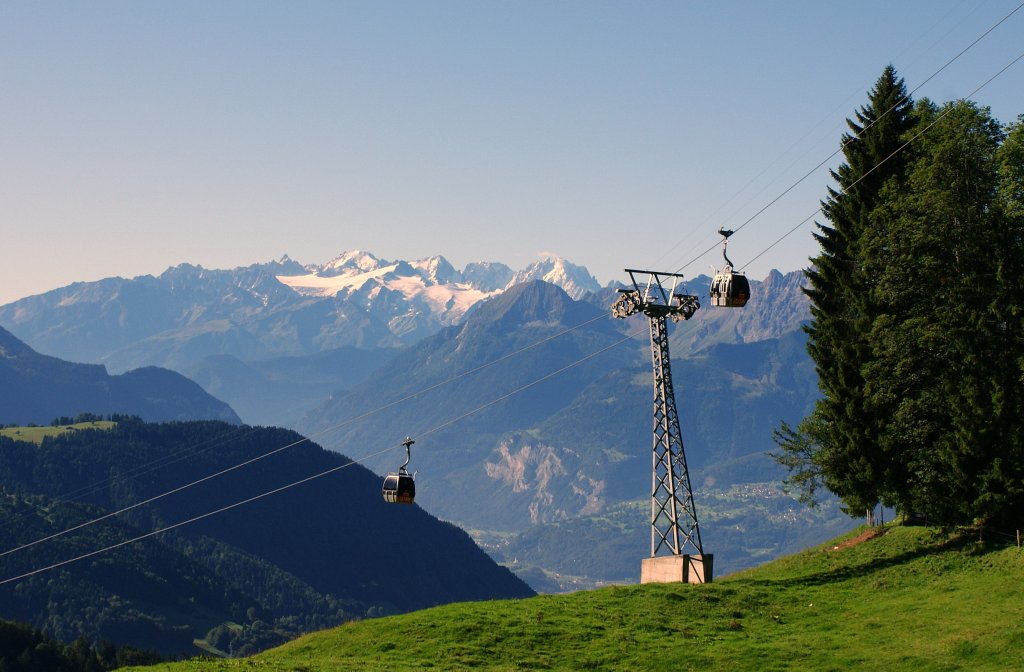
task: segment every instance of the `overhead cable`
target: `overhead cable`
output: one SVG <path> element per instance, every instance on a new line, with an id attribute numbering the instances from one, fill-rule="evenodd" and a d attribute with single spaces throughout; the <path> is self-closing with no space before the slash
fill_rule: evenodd
<path id="1" fill-rule="evenodd" d="M 363 413 L 359 415 L 257 456 L 164 492 L 56 533 L 13 548 L 0 553 L 0 558 L 81 529 L 138 508 L 226 474 L 336 430 L 408 401 L 422 395 L 463 379 L 498 363 L 518 355 L 609 316 L 604 313 L 588 320 L 530 344 L 524 347 L 401 398 Z M 99 485 L 114 479 L 109 479 Z"/>
<path id="2" fill-rule="evenodd" d="M 241 438 L 257 429 L 246 426 L 236 426 L 230 431 L 199 443 L 194 446 L 186 446 L 180 450 L 144 463 L 110 477 L 56 496 L 50 503 L 62 503 L 71 501 L 80 496 L 92 494 L 99 491 L 103 486 L 129 481 L 144 475 L 227 444 L 232 440 Z M 0 527 L 8 526 L 26 516 L 31 515 L 31 511 L 24 511 L 0 523 Z M 18 548 L 11 551 L 0 552 L 1 557 Z"/>
<path id="3" fill-rule="evenodd" d="M 933 127 L 950 112 L 952 108 L 947 108 L 930 123 L 897 149 L 887 156 L 845 188 L 840 188 L 836 193 L 844 193 L 861 182 L 888 161 L 899 153 Z M 744 268 L 758 259 L 821 212 L 820 206 L 804 219 L 759 253 L 744 264 Z M 1024 51 L 1018 56 L 966 96 L 967 99 L 973 96 L 1015 64 L 1024 58 Z"/>
<path id="4" fill-rule="evenodd" d="M 924 86 L 965 54 L 1011 17 L 1024 7 L 1023 1 L 1005 15 L 919 84 L 905 96 L 895 103 L 877 118 L 861 129 L 860 133 L 850 137 L 841 143 L 839 148 L 825 158 L 778 195 L 733 229 L 734 233 L 740 231 L 809 177 L 814 174 L 835 156 L 846 149 L 847 145 L 862 136 L 864 132 L 883 119 L 899 105 L 903 103 Z M 680 272 L 694 263 L 717 247 L 717 243 L 695 256 L 695 257 L 678 268 L 674 272 Z M 966 96 L 973 96 L 982 86 Z M 779 239 L 776 243 L 788 236 L 792 230 Z"/>
<path id="5" fill-rule="evenodd" d="M 332 431 L 446 385 L 606 316 L 602 315 L 514 352 L 358 416 L 286 445 L 129 506 L 68 529 L 1 553 L 1 557 L 83 528 L 166 497 L 215 478 L 305 442 L 316 436 Z M 205 518 L 329 474 L 393 449 L 393 447 L 281 487 L 203 515 L 150 532 L 133 539 L 13 578 L 0 581 L 0 585 L 23 578 L 110 550 Z M 435 432 L 483 410 L 619 345 L 631 339 L 632 335 L 524 386 L 430 430 L 426 434 Z M 903 99 L 861 130 L 861 134 L 884 117 L 896 107 L 963 55 L 1024 6 L 1022 2 L 921 83 Z M 734 232 L 741 230 L 840 152 L 856 138 L 851 137 L 834 152 L 734 229 Z M 847 188 L 854 186 L 932 127 L 943 117 L 945 112 L 913 138 L 873 167 Z M 748 262 L 752 263 L 819 213 L 820 207 Z M 1024 57 L 1023 53 L 967 96 L 972 96 Z M 681 271 L 718 246 L 717 242 L 689 262 L 678 268 L 676 272 Z"/>
<path id="6" fill-rule="evenodd" d="M 211 517 L 298 486 L 368 460 L 396 449 L 405 444 L 395 444 L 376 452 L 331 468 L 293 482 L 191 518 L 168 525 L 120 542 L 11 577 L 0 580 L 0 585 L 11 583 L 137 542 Z M 521 386 L 470 411 L 419 434 L 419 436 L 427 436 L 467 418 L 595 357 L 633 339 L 637 333 L 631 332 L 624 338 L 579 359 L 559 369 Z"/>

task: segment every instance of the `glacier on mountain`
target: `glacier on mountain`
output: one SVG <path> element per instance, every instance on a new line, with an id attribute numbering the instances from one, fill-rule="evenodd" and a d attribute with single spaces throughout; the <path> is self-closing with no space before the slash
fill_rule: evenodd
<path id="1" fill-rule="evenodd" d="M 343 299 L 358 293 L 365 293 L 368 303 L 376 300 L 384 289 L 398 293 L 414 307 L 410 310 L 415 314 L 417 306 L 438 317 L 442 324 L 451 324 L 458 321 L 475 303 L 501 292 L 505 288 L 485 290 L 464 281 L 462 275 L 442 255 L 411 262 L 391 262 L 380 259 L 367 252 L 353 251 L 344 253 L 324 265 L 306 267 L 306 273 L 299 275 L 275 275 L 278 281 L 302 296 Z"/>
<path id="2" fill-rule="evenodd" d="M 575 265 L 561 258 L 550 256 L 533 263 L 524 270 L 514 273 L 506 265 L 494 262 L 470 263 L 461 273 L 441 255 L 410 262 L 390 262 L 363 251 L 344 252 L 327 264 L 304 266 L 305 274 L 275 274 L 277 280 L 301 295 L 317 297 L 336 297 L 361 290 L 369 283 L 374 282 L 383 287 L 400 292 L 410 301 L 425 294 L 425 300 L 443 312 L 454 310 L 459 318 L 474 303 L 502 292 L 515 285 L 539 279 L 561 287 L 573 298 L 579 299 L 588 292 L 597 292 L 602 288 L 584 267 Z"/>

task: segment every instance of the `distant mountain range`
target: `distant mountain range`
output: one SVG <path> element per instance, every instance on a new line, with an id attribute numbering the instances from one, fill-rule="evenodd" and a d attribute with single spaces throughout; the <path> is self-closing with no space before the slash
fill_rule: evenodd
<path id="1" fill-rule="evenodd" d="M 397 350 L 460 320 L 474 305 L 517 284 L 539 278 L 557 284 L 576 297 L 602 289 L 586 269 L 557 258 L 542 259 L 517 273 L 502 263 L 470 263 L 460 272 L 441 256 L 411 262 L 383 260 L 367 252 L 347 252 L 322 265 L 301 265 L 286 256 L 277 261 L 229 270 L 215 270 L 184 264 L 169 269 L 160 275 L 77 283 L 0 307 L 0 324 L 40 351 L 74 361 L 102 363 L 115 372 L 156 365 L 184 373 L 233 406 L 248 423 L 289 425 L 332 392 L 355 384 Z"/>
<path id="2" fill-rule="evenodd" d="M 355 453 L 382 434 L 390 440 L 401 440 L 401 433 L 416 437 L 506 395 L 500 404 L 466 417 L 420 441 L 416 466 L 433 486 L 423 491 L 431 509 L 474 528 L 504 526 L 512 529 L 585 511 L 588 501 L 603 494 L 594 490 L 604 458 L 590 454 L 591 446 L 578 447 L 595 429 L 593 417 L 574 417 L 572 447 L 566 454 L 515 434 L 539 427 L 583 398 L 594 399 L 591 388 L 610 373 L 638 365 L 638 349 L 624 345 L 624 326 L 594 304 L 574 300 L 559 288 L 540 280 L 518 285 L 481 305 L 460 325 L 448 327 L 410 347 L 373 373 L 371 378 L 312 410 L 299 425 L 300 432 L 323 437 L 325 444 Z M 607 354 L 579 364 L 539 384 L 530 384 L 571 363 L 610 346 Z M 371 465 L 383 471 L 388 463 L 371 459 Z M 645 424 L 628 421 L 623 430 Z M 515 392 L 525 385 L 532 385 L 520 394 Z M 604 429 L 605 418 L 596 418 Z"/>
<path id="3" fill-rule="evenodd" d="M 294 426 L 305 412 L 338 390 L 352 388 L 399 350 L 460 321 L 478 304 L 526 281 L 541 280 L 562 288 L 569 296 L 606 310 L 615 298 L 614 287 L 601 288 L 585 268 L 555 257 L 544 258 L 517 272 L 500 262 L 472 263 L 459 272 L 441 256 L 411 262 L 386 260 L 355 250 L 320 265 L 302 265 L 286 256 L 277 261 L 228 270 L 210 270 L 182 263 L 159 275 L 78 283 L 0 306 L 0 324 L 39 351 L 73 361 L 101 363 L 115 373 L 146 366 L 164 366 L 187 376 L 230 405 L 246 422 Z M 753 282 L 755 298 L 742 315 L 719 311 L 699 311 L 685 341 L 678 334 L 673 337 L 677 356 L 721 342 L 748 342 L 781 336 L 807 318 L 807 301 L 798 288 L 803 274 L 772 272 L 764 282 Z M 701 275 L 688 283 L 690 292 L 705 294 L 711 279 Z"/>
<path id="4" fill-rule="evenodd" d="M 559 588 L 633 579 L 646 543 L 643 507 L 650 494 L 651 409 L 653 390 L 646 319 L 615 320 L 600 305 L 573 299 L 552 284 L 536 281 L 516 286 L 476 308 L 460 323 L 410 346 L 346 393 L 340 393 L 307 415 L 297 427 L 341 451 L 356 454 L 382 438 L 397 442 L 404 433 L 419 438 L 414 465 L 420 472 L 421 500 L 427 508 L 472 530 L 499 557 L 520 567 L 537 587 L 552 587 L 530 571 L 531 565 L 572 574 L 561 553 L 582 559 L 565 531 L 577 529 L 598 562 L 574 566 L 579 575 L 557 584 Z M 673 362 L 677 399 L 694 488 L 706 489 L 705 499 L 723 503 L 732 515 L 709 511 L 728 524 L 705 535 L 720 554 L 717 565 L 723 573 L 755 564 L 767 548 L 773 555 L 841 531 L 850 521 L 831 506 L 812 514 L 778 489 L 783 470 L 764 454 L 773 447 L 771 433 L 781 420 L 796 422 L 808 411 L 818 394 L 813 364 L 804 351 L 804 336 L 784 293 L 798 286 L 780 273 L 754 286 L 762 305 L 755 310 L 703 309 L 708 315 L 672 327 L 672 342 L 684 355 Z M 768 335 L 783 330 L 782 336 L 738 343 L 742 334 Z M 381 472 L 389 467 L 387 460 L 371 459 L 368 464 Z M 622 535 L 640 544 L 619 544 Z M 766 505 L 776 513 L 764 516 Z"/>
<path id="5" fill-rule="evenodd" d="M 121 414 L 134 415 L 150 421 L 215 419 L 238 424 L 242 422 L 228 405 L 207 393 L 196 383 L 175 372 L 151 366 L 141 368 L 114 376 L 109 375 L 103 365 L 74 363 L 38 353 L 4 329 L 0 327 L 0 387 L 3 391 L 3 401 L 0 405 L 0 424 L 46 424 L 60 417 L 75 417 L 85 412 L 98 415 Z"/>
<path id="6" fill-rule="evenodd" d="M 77 283 L 0 307 L 0 323 L 37 349 L 77 361 L 105 363 L 115 372 L 148 364 L 180 369 L 208 356 L 227 354 L 245 360 L 316 354 L 349 345 L 365 349 L 408 345 L 460 320 L 473 305 L 515 284 L 537 278 L 557 283 L 576 295 L 601 289 L 586 270 L 557 258 L 542 259 L 517 274 L 503 264 L 470 264 L 460 273 L 441 256 L 413 262 L 383 260 L 365 252 L 348 252 L 325 264 L 303 266 L 285 256 L 279 261 L 230 270 L 209 270 L 185 264 L 169 269 L 157 277 L 110 278 L 96 282 Z"/>

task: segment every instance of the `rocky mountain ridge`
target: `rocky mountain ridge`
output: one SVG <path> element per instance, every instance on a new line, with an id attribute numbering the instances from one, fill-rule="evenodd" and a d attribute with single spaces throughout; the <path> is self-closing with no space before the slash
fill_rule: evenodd
<path id="1" fill-rule="evenodd" d="M 606 311 L 615 298 L 614 286 L 601 288 L 585 268 L 555 257 L 543 258 L 517 273 L 501 262 L 473 263 L 458 271 L 441 255 L 411 262 L 385 260 L 365 251 L 350 251 L 320 265 L 304 265 L 285 256 L 275 261 L 227 270 L 211 270 L 186 263 L 173 267 L 158 275 L 77 283 L 0 307 L 0 323 L 39 351 L 69 360 L 102 364 L 115 373 L 152 365 L 169 368 L 196 380 L 209 392 L 228 402 L 249 423 L 288 425 L 329 394 L 361 382 L 371 368 L 399 350 L 460 322 L 480 305 L 523 283 L 540 279 Z M 803 274 L 774 272 L 763 282 L 751 281 L 756 300 L 743 312 L 700 310 L 692 321 L 692 327 L 673 336 L 676 354 L 696 351 L 718 342 L 746 342 L 783 335 L 807 318 L 807 301 L 799 288 Z M 710 279 L 701 275 L 689 282 L 690 291 L 705 295 Z"/>
<path id="2" fill-rule="evenodd" d="M 347 346 L 362 348 L 403 347 L 460 320 L 474 305 L 519 283 L 540 277 L 563 286 L 572 296 L 600 290 L 596 280 L 583 268 L 553 257 L 540 260 L 518 273 L 498 262 L 471 263 L 460 272 L 441 256 L 414 261 L 387 261 L 367 252 L 353 250 L 320 265 L 302 265 L 286 256 L 276 261 L 227 270 L 212 270 L 186 263 L 170 268 L 159 275 L 81 282 L 0 306 L 0 323 L 38 350 L 76 361 L 103 363 L 115 372 L 150 364 L 184 370 L 208 356 L 228 354 L 246 360 L 315 354 Z"/>
<path id="3" fill-rule="evenodd" d="M 289 426 L 323 438 L 329 448 L 358 455 L 381 440 L 381 432 L 394 432 L 393 441 L 433 431 L 416 464 L 424 484 L 422 504 L 452 521 L 501 536 L 592 519 L 595 526 L 612 509 L 627 515 L 650 482 L 650 358 L 645 317 L 613 320 L 608 309 L 617 296 L 615 288 L 590 286 L 577 300 L 556 284 L 574 277 L 569 262 L 538 264 L 532 281 L 511 283 L 516 274 L 503 265 L 471 265 L 460 271 L 440 257 L 414 262 L 390 262 L 362 252 L 346 254 L 320 266 L 304 266 L 289 259 L 225 272 L 180 265 L 158 277 L 86 283 L 0 308 L 0 322 L 20 311 L 21 322 L 60 348 L 76 348 L 107 328 L 124 343 L 102 355 L 108 360 L 125 355 L 172 362 L 211 393 L 229 402 L 249 424 Z M 753 299 L 744 310 L 712 308 L 707 298 L 708 276 L 689 279 L 682 291 L 697 295 L 704 308 L 670 330 L 684 430 L 696 482 L 719 488 L 781 477 L 764 451 L 771 449 L 771 430 L 779 420 L 798 421 L 817 394 L 814 372 L 805 352 L 800 327 L 809 317 L 801 272 L 772 273 L 763 281 L 751 279 Z M 512 548 L 518 561 L 546 567 L 550 549 L 528 557 L 526 536 Z M 743 536 L 729 553 L 740 567 L 752 552 Z M 146 337 L 139 315 L 173 325 Z M 593 580 L 620 580 L 624 576 L 610 565 Z M 765 521 L 764 539 L 791 522 Z M 390 459 L 369 462 L 378 472 L 396 468 Z M 458 301 L 474 292 L 485 296 L 465 309 Z M 457 386 L 435 387 L 456 375 Z M 492 399 L 501 401 L 480 412 L 474 410 Z M 778 497 L 778 508 L 788 512 L 785 496 Z M 446 424 L 466 413 L 456 426 Z M 511 394 L 526 385 L 529 393 Z"/>

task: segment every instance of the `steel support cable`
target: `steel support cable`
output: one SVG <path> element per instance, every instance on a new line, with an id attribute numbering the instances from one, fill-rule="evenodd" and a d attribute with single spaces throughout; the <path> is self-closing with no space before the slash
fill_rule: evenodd
<path id="1" fill-rule="evenodd" d="M 846 187 L 838 190 L 840 194 L 855 186 L 912 143 L 933 127 L 947 115 L 952 110 L 948 109 L 939 114 L 935 119 L 906 142 L 867 171 L 863 175 Z M 743 265 L 744 268 L 758 259 L 821 212 L 820 207 L 797 224 Z M 1024 58 L 1024 51 L 1013 60 L 968 94 L 965 98 L 971 98 L 1006 71 Z"/>
<path id="2" fill-rule="evenodd" d="M 357 417 L 327 428 L 302 439 L 210 475 L 140 502 L 66 530 L 4 552 L 0 553 L 1 557 L 77 530 L 144 505 L 207 481 L 239 468 L 273 455 L 286 449 L 311 440 L 316 437 L 362 419 L 379 412 L 456 381 L 506 359 L 516 355 L 606 316 L 602 315 L 591 320 L 544 339 L 536 343 L 453 377 L 439 383 L 367 412 Z M 953 63 L 1024 6 L 1022 2 L 927 78 L 906 96 L 863 129 L 861 133 L 867 130 L 917 91 Z M 847 144 L 856 138 L 851 137 L 847 142 L 821 162 L 737 227 L 734 232 L 738 231 L 746 226 L 775 203 L 783 197 L 845 148 Z M 746 263 L 751 263 L 771 249 L 802 226 L 820 212 L 819 208 Z M 165 464 L 158 464 L 168 458 L 162 458 L 146 465 L 141 465 L 137 470 L 155 464 L 154 470 L 163 467 L 199 453 L 181 456 Z M 95 487 L 117 480 L 124 479 L 126 475 L 122 474 L 112 478 L 70 493 L 68 496 L 76 495 Z M 972 96 L 978 91 L 1022 58 L 1024 53 L 967 96 Z M 676 272 L 683 270 L 711 251 L 718 247 L 717 243 L 702 252 L 695 258 L 678 268 Z M 878 164 L 850 186 L 854 186 L 858 182 L 883 164 L 890 158 L 907 146 L 909 142 Z M 517 390 L 467 414 L 471 415 L 518 392 Z M 565 368 L 530 384 L 536 384 L 565 370 Z M 148 473 L 152 470 L 127 475 L 131 478 Z M 588 357 L 566 367 L 570 368 L 576 364 L 590 358 Z M 455 422 L 467 416 L 463 416 L 447 424 Z M 938 119 L 925 129 L 931 128 Z M 216 446 L 210 446 L 203 451 L 211 449 Z M 629 340 L 630 336 L 619 343 Z M 429 431 L 438 431 L 441 427 Z M 254 427 L 248 431 L 255 431 Z"/>
<path id="3" fill-rule="evenodd" d="M 847 145 L 857 139 L 865 132 L 883 119 L 899 105 L 907 100 L 924 86 L 970 50 L 1002 24 L 1024 7 L 1023 1 L 986 30 L 979 36 L 919 84 L 904 97 L 866 126 L 856 135 L 841 143 L 839 148 L 832 153 L 734 229 L 733 233 L 740 231 L 809 177 L 815 173 L 829 161 L 845 149 Z M 719 246 L 716 244 L 700 253 L 688 262 L 676 269 L 677 273 L 688 267 Z M 966 97 L 972 97 L 981 87 L 980 87 Z M 789 235 L 790 231 L 781 238 Z"/>
<path id="4" fill-rule="evenodd" d="M 0 580 L 0 585 L 11 583 L 122 547 L 208 518 L 301 485 L 384 454 L 404 445 L 400 442 L 358 459 L 350 459 L 345 463 L 225 506 L 142 534 L 132 538 L 15 576 Z M 562 373 L 633 339 L 640 331 L 635 330 L 622 339 L 581 358 L 557 370 L 543 376 L 455 418 L 434 427 L 419 434 L 420 438 L 435 433 Z"/>
<path id="5" fill-rule="evenodd" d="M 138 537 L 43 568 L 15 577 L 0 581 L 1 585 L 52 569 L 162 533 L 243 505 L 335 472 L 389 451 L 396 447 L 392 446 L 376 453 L 367 456 L 357 461 L 353 460 L 347 463 L 292 483 L 184 521 L 147 533 Z M 635 335 L 631 334 L 621 340 L 529 383 L 468 412 L 422 433 L 421 436 L 430 435 L 501 402 L 525 390 L 560 374 L 565 371 L 632 339 Z M 845 148 L 845 142 L 841 147 L 749 218 L 733 231 L 738 231 L 747 225 L 828 161 Z M 1023 2 L 974 41 L 908 94 L 907 98 L 965 53 L 998 26 L 1019 10 L 1024 4 Z M 510 354 L 477 368 L 387 405 L 369 413 L 371 414 L 407 400 L 487 367 L 522 351 Z M 222 474 L 310 439 L 306 438 L 299 441 L 218 473 L 133 506 L 132 508 L 151 502 L 160 497 L 168 495 Z M 911 139 L 868 171 L 849 186 L 854 186 L 873 172 L 932 127 L 946 115 L 945 112 Z M 763 251 L 746 263 L 751 263 L 772 248 L 797 229 L 820 212 L 819 208 Z M 972 96 L 1024 57 L 1023 53 L 967 96 Z M 716 247 L 717 243 L 690 262 L 677 270 L 682 270 Z M 895 105 L 868 126 L 861 130 L 862 133 L 880 120 L 893 109 Z M 117 514 L 113 513 L 97 519 L 94 523 Z M 344 425 L 338 425 L 322 431 L 330 431 Z M 83 525 L 67 531 L 61 534 L 83 527 Z M 539 345 L 541 341 L 525 349 Z M 13 551 L 0 554 L 1 557 Z M 591 322 L 600 319 L 595 317 Z"/>
<path id="6" fill-rule="evenodd" d="M 446 428 L 470 416 L 482 411 L 532 387 L 556 376 L 582 363 L 600 355 L 631 340 L 639 334 L 630 331 L 624 338 L 609 345 L 595 352 L 585 356 L 559 369 L 503 395 L 479 407 L 422 433 L 418 436 L 427 436 Z"/>
<path id="7" fill-rule="evenodd" d="M 376 408 L 298 440 L 185 484 L 64 530 L 2 552 L 0 558 L 62 536 L 146 505 L 249 465 L 306 442 L 311 442 L 313 438 L 319 437 L 361 420 L 476 373 L 493 365 L 551 341 L 573 331 L 610 316 L 605 313 L 566 329 L 472 369 L 468 370 L 438 383 Z"/>
<path id="8" fill-rule="evenodd" d="M 177 522 L 118 543 L 99 549 L 9 578 L 0 580 L 0 585 L 14 582 L 91 557 L 143 540 L 148 538 L 213 516 L 258 500 L 354 465 L 394 449 L 395 445 L 364 457 L 357 460 L 353 460 L 325 471 L 237 502 L 219 508 L 183 521 Z"/>
<path id="9" fill-rule="evenodd" d="M 737 198 L 739 194 L 743 193 L 756 182 L 766 173 L 770 170 L 788 154 L 793 151 L 796 147 L 811 135 L 813 131 L 807 131 L 800 139 L 793 143 L 783 152 L 762 169 L 759 173 L 750 179 L 739 189 L 734 192 L 733 196 L 723 202 L 713 211 L 702 220 L 702 223 L 694 227 L 690 230 L 680 239 L 658 257 L 649 267 L 654 267 L 660 264 L 661 260 L 669 256 L 698 230 L 699 230 L 706 224 L 714 219 L 718 212 Z M 731 215 L 726 216 L 726 221 L 730 220 L 762 193 L 770 187 L 772 183 L 769 183 L 759 189 L 756 193 L 751 196 L 741 205 L 736 208 Z M 840 104 L 829 114 L 824 117 L 815 124 L 813 128 L 820 126 L 836 112 L 845 105 Z M 714 233 L 708 232 L 691 246 L 694 247 L 701 245 L 709 237 Z M 790 162 L 785 170 L 788 170 L 794 166 L 798 160 L 811 151 L 807 149 L 804 154 Z M 937 26 L 953 12 L 952 8 L 943 18 L 935 23 L 933 28 Z M 939 40 L 940 42 L 954 30 L 951 29 Z M 845 99 L 848 101 L 858 94 L 852 94 Z M 922 84 L 917 87 L 914 91 L 919 89 L 929 80 L 925 80 Z M 933 74 L 929 79 L 937 75 L 941 70 Z M 916 39 L 921 40 L 923 35 Z M 868 83 L 867 86 L 870 87 L 872 83 Z M 1009 16 L 1008 14 L 1003 20 Z M 991 32 L 991 27 L 988 32 Z M 947 66 L 953 61 L 950 61 Z M 913 91 L 908 96 L 913 94 Z M 978 9 L 976 7 L 974 11 Z"/>
<path id="10" fill-rule="evenodd" d="M 487 368 L 565 335 L 575 330 L 591 324 L 605 318 L 611 317 L 606 312 L 582 323 L 566 329 L 519 349 L 435 384 L 404 396 L 387 404 L 368 411 L 346 422 L 321 431 L 317 436 L 339 429 L 344 426 L 364 419 L 375 414 L 406 402 L 469 376 Z"/>
<path id="11" fill-rule="evenodd" d="M 280 447 L 258 456 L 213 473 L 191 482 L 146 499 L 64 530 L 0 553 L 0 558 L 84 528 L 151 503 L 218 477 L 310 440 L 306 437 L 302 439 Z"/>
<path id="12" fill-rule="evenodd" d="M 291 447 L 309 441 L 314 437 L 318 436 L 364 418 L 425 393 L 446 385 L 534 347 L 606 316 L 602 315 L 533 344 L 473 369 L 453 377 L 400 399 L 351 419 L 320 431 L 310 436 L 297 441 L 215 473 L 148 499 L 66 530 L 1 553 L 1 557 L 77 530 L 152 502 L 214 478 L 270 456 Z M 544 381 L 568 369 L 632 338 L 631 335 L 618 342 L 561 369 L 505 395 L 447 423 L 428 431 L 427 434 L 435 432 L 458 421 L 487 408 L 527 388 Z M 1023 7 L 1024 3 L 1023 2 L 990 28 L 929 77 L 911 92 L 907 97 L 920 88 L 970 49 L 1002 23 Z M 845 148 L 845 142 L 841 147 L 770 202 L 759 210 L 733 231 L 737 231 L 743 228 L 819 168 L 826 162 Z M 854 186 L 869 175 L 932 127 L 946 115 L 944 113 L 898 149 L 877 164 L 849 186 Z M 748 265 L 771 249 L 806 223 L 820 212 L 820 207 L 749 261 Z M 967 97 L 972 96 L 1024 57 L 1024 52 L 1010 63 L 969 94 Z M 679 268 L 676 272 L 684 269 L 718 246 L 716 243 L 689 262 Z M 872 124 L 876 123 L 895 107 L 894 105 L 876 120 Z M 342 467 L 338 467 L 320 475 L 325 475 Z M 861 132 L 867 130 L 872 125 L 868 125 Z M 225 510 L 241 504 L 237 504 L 221 510 Z M 160 531 L 165 531 L 174 528 L 168 527 Z M 144 536 L 150 536 L 159 532 L 157 531 Z M 363 458 L 368 459 L 377 454 Z M 265 494 L 273 494 L 277 490 Z M 293 485 L 300 484 L 304 480 Z M 241 503 L 247 503 L 251 499 Z"/>

